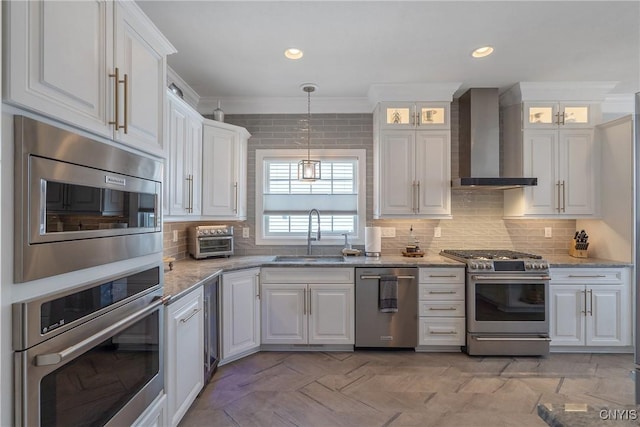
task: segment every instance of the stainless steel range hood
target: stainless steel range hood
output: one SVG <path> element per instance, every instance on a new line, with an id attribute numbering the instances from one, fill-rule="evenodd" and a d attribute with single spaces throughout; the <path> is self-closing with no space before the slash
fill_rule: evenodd
<path id="1" fill-rule="evenodd" d="M 508 177 L 500 176 L 499 109 L 499 96 L 497 88 L 471 88 L 459 98 L 459 178 L 452 180 L 452 187 L 460 189 L 489 189 L 502 190 L 537 185 L 537 178 L 525 177 Z M 508 144 L 509 140 L 503 143 Z"/>

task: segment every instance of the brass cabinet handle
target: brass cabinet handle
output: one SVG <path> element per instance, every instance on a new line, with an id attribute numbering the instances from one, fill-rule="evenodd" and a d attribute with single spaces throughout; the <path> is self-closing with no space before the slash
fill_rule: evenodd
<path id="1" fill-rule="evenodd" d="M 187 174 L 186 180 L 188 185 L 187 204 L 187 205 L 185 209 L 188 213 L 193 213 L 193 175 L 189 174 L 188 176 Z"/>
<path id="2" fill-rule="evenodd" d="M 558 111 L 555 115 L 556 119 L 555 123 L 556 125 L 560 125 L 561 124 L 560 121 L 560 112 Z"/>
<path id="3" fill-rule="evenodd" d="M 109 74 L 109 77 L 113 77 L 115 80 L 114 90 L 115 88 L 114 97 L 114 114 L 115 116 L 113 121 L 109 121 L 109 124 L 113 124 L 116 131 L 122 129 L 126 135 L 128 131 L 128 75 L 124 73 L 124 77 L 121 81 L 118 67 L 116 67 L 113 74 Z M 124 124 L 122 125 L 119 124 L 119 105 L 120 101 L 119 92 L 118 88 L 120 84 L 124 84 L 124 103 L 123 107 L 124 119 Z"/>

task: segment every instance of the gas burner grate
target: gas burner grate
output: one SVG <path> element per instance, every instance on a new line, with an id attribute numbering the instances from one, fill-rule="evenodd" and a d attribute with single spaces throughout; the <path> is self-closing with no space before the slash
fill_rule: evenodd
<path id="1" fill-rule="evenodd" d="M 459 259 L 490 260 L 502 260 L 525 259 L 542 259 L 542 257 L 538 255 L 523 252 L 508 250 L 490 250 L 483 249 L 479 250 L 442 250 L 441 255 L 459 258 Z"/>

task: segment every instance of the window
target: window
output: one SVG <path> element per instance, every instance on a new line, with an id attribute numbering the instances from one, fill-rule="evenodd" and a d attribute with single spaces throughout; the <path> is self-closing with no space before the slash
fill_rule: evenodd
<path id="1" fill-rule="evenodd" d="M 321 160 L 321 176 L 319 180 L 310 183 L 297 180 L 297 162 L 307 155 L 306 150 L 256 150 L 256 214 L 257 244 L 297 244 L 306 243 L 309 220 L 308 212 L 313 208 L 320 210 L 320 225 L 322 233 L 322 241 L 313 244 L 341 244 L 344 240 L 342 233 L 350 232 L 350 242 L 361 243 L 365 222 L 365 150 L 336 150 L 314 150 L 311 157 Z M 312 219 L 312 232 L 318 229 L 315 214 Z"/>

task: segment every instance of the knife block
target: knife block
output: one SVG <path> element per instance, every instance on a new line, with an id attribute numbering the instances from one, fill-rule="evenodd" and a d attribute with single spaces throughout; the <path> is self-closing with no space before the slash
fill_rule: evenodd
<path id="1" fill-rule="evenodd" d="M 587 250 L 589 243 L 586 243 L 586 248 L 582 249 L 576 249 L 577 243 L 575 239 L 572 239 L 572 242 L 569 249 L 569 255 L 573 257 L 580 258 L 588 258 L 588 250 Z M 581 244 L 581 245 L 585 245 L 585 244 Z"/>

